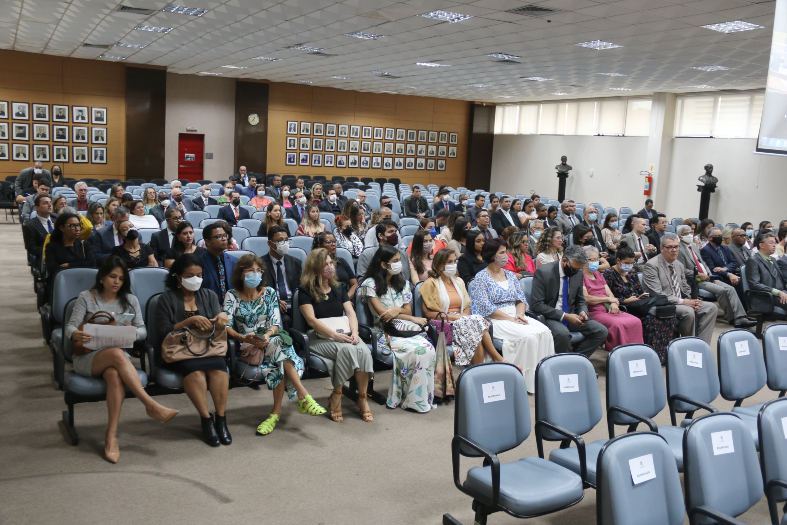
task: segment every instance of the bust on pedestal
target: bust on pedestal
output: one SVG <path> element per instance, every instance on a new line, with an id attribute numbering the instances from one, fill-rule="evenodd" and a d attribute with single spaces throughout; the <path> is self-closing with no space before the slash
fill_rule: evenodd
<path id="1" fill-rule="evenodd" d="M 708 217 L 710 200 L 710 195 L 715 192 L 718 181 L 716 177 L 712 175 L 713 169 L 713 164 L 706 164 L 704 167 L 705 173 L 697 179 L 703 184 L 697 186 L 697 191 L 701 193 L 701 197 L 700 208 L 698 218 L 702 220 Z"/>
<path id="2" fill-rule="evenodd" d="M 558 197 L 557 200 L 562 203 L 565 199 L 565 195 L 566 181 L 569 175 L 569 171 L 572 170 L 572 166 L 567 164 L 567 158 L 565 155 L 561 157 L 561 164 L 555 166 L 555 167 L 559 181 Z"/>

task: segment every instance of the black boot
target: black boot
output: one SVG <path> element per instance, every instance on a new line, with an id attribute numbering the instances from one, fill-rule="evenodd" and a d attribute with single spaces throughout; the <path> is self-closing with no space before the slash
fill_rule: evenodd
<path id="1" fill-rule="evenodd" d="M 216 418 L 215 430 L 218 436 L 219 441 L 224 445 L 231 445 L 232 439 L 227 427 L 226 420 L 226 416 L 219 416 L 217 413 Z"/>
<path id="2" fill-rule="evenodd" d="M 213 447 L 218 447 L 220 443 L 218 434 L 217 434 L 212 414 L 207 418 L 201 418 L 203 438 L 205 442 L 209 445 Z"/>

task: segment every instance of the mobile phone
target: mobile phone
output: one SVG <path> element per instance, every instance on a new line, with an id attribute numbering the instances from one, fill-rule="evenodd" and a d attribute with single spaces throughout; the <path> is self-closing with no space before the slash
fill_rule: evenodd
<path id="1" fill-rule="evenodd" d="M 120 317 L 117 322 L 121 324 L 125 323 L 129 323 L 129 324 L 134 320 L 135 316 L 135 314 L 131 313 L 125 313 L 120 316 Z"/>

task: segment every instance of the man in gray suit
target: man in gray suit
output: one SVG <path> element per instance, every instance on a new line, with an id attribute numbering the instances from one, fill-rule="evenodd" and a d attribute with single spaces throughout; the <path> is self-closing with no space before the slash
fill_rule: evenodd
<path id="1" fill-rule="evenodd" d="M 572 233 L 575 226 L 579 225 L 581 223 L 581 219 L 576 216 L 576 203 L 572 200 L 565 200 L 561 205 L 561 212 L 563 213 L 557 216 L 558 227 L 563 234 L 564 239 L 568 242 L 567 240 Z"/>
<path id="2" fill-rule="evenodd" d="M 268 187 L 267 186 L 266 195 L 267 196 L 276 200 L 281 199 L 281 177 L 278 175 L 274 175 L 272 182 L 272 186 Z M 327 190 L 325 193 L 327 194 Z"/>
<path id="3" fill-rule="evenodd" d="M 52 176 L 50 171 L 43 169 L 43 163 L 37 160 L 32 167 L 21 170 L 14 183 L 14 187 L 16 198 L 16 202 L 21 205 L 25 199 L 24 191 L 33 186 L 32 182 L 34 174 L 43 174 L 47 180 L 51 180 Z"/>
<path id="4" fill-rule="evenodd" d="M 747 238 L 746 233 L 743 229 L 737 228 L 732 231 L 731 243 L 727 246 L 738 264 L 739 267 L 745 265 L 751 257 L 751 251 L 746 244 Z"/>
<path id="5" fill-rule="evenodd" d="M 566 248 L 562 260 L 543 265 L 536 270 L 532 284 L 530 311 L 544 316 L 546 325 L 552 331 L 556 353 L 575 352 L 589 357 L 607 338 L 608 330 L 602 324 L 590 319 L 583 291 L 583 276 L 582 269 L 587 260 L 587 255 L 581 247 L 572 245 Z M 570 332 L 580 332 L 585 336 L 584 340 L 572 348 Z"/>
<path id="6" fill-rule="evenodd" d="M 186 212 L 193 211 L 202 211 L 202 209 L 189 198 L 184 196 L 181 187 L 176 187 L 171 189 L 172 200 L 169 205 L 169 207 L 178 209 L 184 216 Z"/>
<path id="7" fill-rule="evenodd" d="M 758 311 L 770 311 L 770 305 L 762 304 L 766 300 L 763 294 L 767 294 L 771 296 L 772 305 L 787 309 L 787 288 L 778 268 L 776 260 L 772 257 L 776 249 L 776 238 L 770 233 L 757 235 L 755 242 L 758 252 L 753 254 L 746 265 L 746 276 L 751 290 L 764 293 L 762 294 L 751 294 L 749 300 L 751 309 Z"/>
<path id="8" fill-rule="evenodd" d="M 476 215 L 477 226 L 471 229 L 482 232 L 481 233 L 486 241 L 498 237 L 497 233 L 494 229 L 490 227 L 490 214 L 488 210 L 480 210 Z"/>
<path id="9" fill-rule="evenodd" d="M 38 181 L 36 188 L 38 192 L 30 195 L 25 199 L 20 218 L 23 225 L 29 221 L 31 213 L 35 210 L 35 199 L 40 195 L 49 195 L 51 187 L 50 188 L 51 183 L 46 179 L 42 179 Z"/>
<path id="10" fill-rule="evenodd" d="M 544 222 L 538 219 L 534 219 L 529 221 L 528 230 L 529 228 L 529 244 L 528 253 L 531 257 L 535 259 L 535 251 L 538 240 L 543 233 L 545 226 Z"/>
<path id="11" fill-rule="evenodd" d="M 642 218 L 634 218 L 632 221 L 632 231 L 622 236 L 621 241 L 625 241 L 630 249 L 635 251 L 635 266 L 638 272 L 642 273 L 646 262 L 657 255 L 657 250 L 645 234 L 647 227 L 647 220 Z"/>
<path id="12" fill-rule="evenodd" d="M 674 233 L 665 233 L 661 239 L 661 254 L 649 260 L 645 265 L 643 276 L 644 290 L 652 296 L 662 295 L 667 296 L 669 303 L 676 306 L 676 316 L 679 321 L 679 332 L 681 336 L 695 336 L 695 319 L 698 323 L 697 336 L 710 344 L 718 309 L 714 303 L 705 303 L 699 299 L 691 299 L 691 289 L 686 280 L 685 267 L 678 259 L 680 247 L 680 239 Z"/>

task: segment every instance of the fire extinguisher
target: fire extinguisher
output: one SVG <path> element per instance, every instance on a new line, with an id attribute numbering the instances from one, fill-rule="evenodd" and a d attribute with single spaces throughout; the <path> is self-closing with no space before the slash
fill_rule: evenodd
<path id="1" fill-rule="evenodd" d="M 645 174 L 644 193 L 642 193 L 646 196 L 650 196 L 651 194 L 653 178 L 651 173 L 649 172 L 643 172 L 641 173 Z"/>

